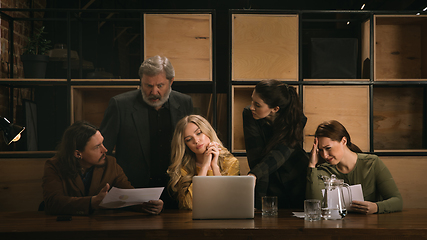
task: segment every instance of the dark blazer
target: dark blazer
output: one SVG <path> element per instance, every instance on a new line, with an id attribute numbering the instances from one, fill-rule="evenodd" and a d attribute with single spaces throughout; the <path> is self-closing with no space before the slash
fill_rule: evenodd
<path id="1" fill-rule="evenodd" d="M 144 187 L 148 187 L 150 176 L 150 140 L 148 112 L 148 106 L 143 102 L 141 90 L 138 89 L 115 96 L 110 100 L 108 107 L 105 112 L 103 120 L 100 127 L 100 130 L 104 138 L 104 145 L 111 154 L 115 146 L 115 155 L 117 162 L 123 169 L 132 185 L 137 188 Z M 174 129 L 177 122 L 182 118 L 192 113 L 193 109 L 193 104 L 190 96 L 171 90 L 169 100 L 171 115 L 171 121 Z M 164 151 L 171 151 L 170 145 L 166 150 Z"/>

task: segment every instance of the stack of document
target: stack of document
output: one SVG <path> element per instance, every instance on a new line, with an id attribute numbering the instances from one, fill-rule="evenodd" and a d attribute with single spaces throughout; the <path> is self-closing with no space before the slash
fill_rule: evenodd
<path id="1" fill-rule="evenodd" d="M 151 188 L 124 189 L 113 187 L 102 201 L 99 206 L 106 208 L 120 208 L 128 206 L 141 204 L 148 201 L 153 200 L 158 200 L 164 188 L 165 187 Z"/>

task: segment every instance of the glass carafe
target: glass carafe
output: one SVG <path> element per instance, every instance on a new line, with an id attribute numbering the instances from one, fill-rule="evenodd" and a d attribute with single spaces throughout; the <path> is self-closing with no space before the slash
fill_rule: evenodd
<path id="1" fill-rule="evenodd" d="M 348 184 L 341 179 L 337 179 L 335 175 L 332 174 L 330 178 L 325 176 L 322 176 L 325 186 L 323 195 L 324 195 L 323 199 L 321 203 L 322 213 L 322 218 L 326 220 L 337 220 L 341 219 L 345 217 L 347 213 L 347 206 L 349 206 L 352 201 L 351 196 L 351 190 Z M 344 190 L 345 188 L 349 196 L 346 204 L 344 194 Z"/>

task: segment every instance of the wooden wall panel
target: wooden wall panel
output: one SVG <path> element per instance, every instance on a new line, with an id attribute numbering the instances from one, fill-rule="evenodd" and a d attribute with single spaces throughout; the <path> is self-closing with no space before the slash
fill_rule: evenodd
<path id="1" fill-rule="evenodd" d="M 212 123 L 212 106 L 213 108 L 212 101 L 212 94 L 204 93 L 187 93 L 187 95 L 191 96 L 191 97 L 193 101 L 193 113 L 205 117 L 208 121 Z"/>
<path id="2" fill-rule="evenodd" d="M 426 169 L 427 171 L 427 156 L 398 156 L 388 157 L 382 156 L 381 159 L 389 169 L 396 183 L 403 198 L 403 202 L 404 208 L 427 208 L 426 204 L 427 200 L 426 184 L 424 180 Z"/>
<path id="3" fill-rule="evenodd" d="M 72 93 L 71 100 L 71 123 L 80 120 L 84 120 L 98 127 L 99 127 L 102 121 L 104 114 L 105 110 L 107 107 L 110 99 L 114 96 L 128 91 L 137 89 L 137 86 L 131 87 L 133 86 L 72 86 L 71 89 Z"/>
<path id="4" fill-rule="evenodd" d="M 42 178 L 44 170 L 44 166 L 46 159 L 38 159 L 24 158 L 22 159 L 16 158 L 10 159 L 0 159 L 0 211 L 37 211 L 39 204 L 43 201 L 42 188 Z"/>
<path id="5" fill-rule="evenodd" d="M 368 20 L 361 25 L 362 29 L 361 34 L 361 64 L 362 78 L 367 79 L 371 78 L 370 77 L 370 59 L 371 59 L 370 54 L 370 25 L 371 21 L 369 20 Z"/>
<path id="6" fill-rule="evenodd" d="M 239 160 L 240 168 L 240 175 L 247 175 L 250 170 L 247 159 L 247 157 L 235 157 Z"/>
<path id="7" fill-rule="evenodd" d="M 423 87 L 375 87 L 373 93 L 374 99 L 374 150 L 387 150 L 422 149 L 423 118 Z"/>
<path id="8" fill-rule="evenodd" d="M 157 55 L 168 57 L 175 69 L 175 81 L 212 81 L 212 27 L 210 14 L 144 14 L 144 59 Z"/>
<path id="9" fill-rule="evenodd" d="M 427 39 L 427 23 L 421 25 L 421 45 L 422 43 L 421 52 L 421 77 L 423 78 L 427 78 L 427 47 L 423 45 Z"/>
<path id="10" fill-rule="evenodd" d="M 375 59 L 375 69 L 374 73 L 376 81 L 386 81 L 414 79 L 423 79 L 427 78 L 426 71 L 427 66 L 426 57 L 422 54 L 427 51 L 423 43 L 425 39 L 426 35 L 423 31 L 427 22 L 427 18 L 423 16 L 376 16 L 374 33 L 375 45 L 374 49 Z"/>
<path id="11" fill-rule="evenodd" d="M 298 15 L 279 15 L 245 14 L 234 14 L 232 22 L 232 80 L 261 80 L 265 79 L 298 80 Z"/>
<path id="12" fill-rule="evenodd" d="M 246 152 L 245 146 L 243 128 L 243 121 L 242 114 L 245 107 L 251 104 L 251 97 L 255 86 L 233 86 L 232 89 L 232 145 L 232 152 Z"/>
<path id="13" fill-rule="evenodd" d="M 217 127 L 216 131 L 219 138 L 227 149 L 230 151 L 229 135 L 229 131 L 228 127 L 230 123 L 230 119 L 228 111 L 229 111 L 228 104 L 228 98 L 227 94 L 223 93 L 219 94 L 217 94 Z"/>
<path id="14" fill-rule="evenodd" d="M 368 86 L 304 86 L 304 112 L 308 119 L 304 132 L 304 150 L 311 151 L 315 130 L 320 123 L 331 120 L 337 120 L 345 126 L 351 137 L 353 143 L 360 147 L 364 151 L 369 151 L 369 95 L 369 91 Z"/>
<path id="15" fill-rule="evenodd" d="M 392 25 L 377 25 L 376 30 L 376 80 L 385 79 L 389 80 L 392 79 L 416 79 L 421 78 L 421 55 L 420 26 Z"/>

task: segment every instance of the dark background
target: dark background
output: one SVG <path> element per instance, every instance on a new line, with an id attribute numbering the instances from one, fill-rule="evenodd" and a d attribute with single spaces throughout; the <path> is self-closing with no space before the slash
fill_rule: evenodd
<path id="1" fill-rule="evenodd" d="M 299 0 L 295 1 L 277 0 L 182 0 L 176 1 L 172 0 L 156 1 L 128 0 L 97 0 L 85 9 L 121 9 L 166 10 L 213 10 L 215 14 L 215 47 L 215 60 L 217 87 L 218 93 L 226 93 L 228 88 L 230 54 L 229 33 L 230 26 L 229 17 L 229 9 L 274 10 L 359 10 L 365 2 L 364 10 L 381 10 L 388 11 L 415 10 L 420 11 L 427 6 L 427 1 L 415 0 L 400 1 L 394 0 Z M 124 47 L 134 34 L 140 32 L 139 22 L 131 20 L 129 21 L 106 22 L 102 28 L 98 29 L 98 22 L 85 21 L 82 25 L 83 42 L 83 59 L 92 62 L 96 68 L 112 74 L 117 78 L 130 79 L 138 78 L 137 70 L 142 60 L 139 37 L 130 44 Z M 359 27 L 349 26 L 338 29 L 336 25 L 331 25 L 320 23 L 321 27 L 311 24 L 304 25 L 303 46 L 303 55 L 305 70 L 309 69 L 309 59 L 307 47 L 310 39 L 314 37 L 343 37 L 358 38 Z M 66 43 L 66 27 L 65 22 L 46 23 L 46 29 L 53 43 Z M 83 9 L 90 0 L 71 1 L 57 0 L 47 0 L 47 8 L 64 9 Z M 110 19 L 140 19 L 140 12 L 123 12 L 115 15 Z M 108 13 L 84 13 L 78 17 L 90 19 L 106 17 Z M 119 27 L 131 27 L 116 41 L 112 41 L 115 37 L 118 30 L 112 30 Z M 71 49 L 78 51 L 79 41 L 77 34 L 72 34 Z M 66 78 L 66 71 L 64 70 L 60 73 L 53 73 L 53 78 Z M 65 17 L 63 13 L 47 13 L 48 17 Z M 323 15 L 330 18 L 347 17 L 353 17 L 333 14 L 331 16 Z M 72 24 L 71 31 L 77 33 L 78 24 Z M 80 78 L 77 71 L 72 71 L 72 78 Z M 304 71 L 305 78 L 310 76 L 310 71 Z M 85 78 L 90 71 L 84 71 L 82 78 Z"/>
<path id="2" fill-rule="evenodd" d="M 422 11 L 427 5 L 427 1 L 415 0 L 400 1 L 390 0 L 295 0 L 291 1 L 269 0 L 201 0 L 197 1 L 187 0 L 174 1 L 112 0 L 97 0 L 88 6 L 89 0 L 46 0 L 46 9 L 58 9 L 58 11 L 46 11 L 42 25 L 46 26 L 47 38 L 51 40 L 52 44 L 67 43 L 69 35 L 70 41 L 68 48 L 79 53 L 80 58 L 93 63 L 94 67 L 101 72 L 112 74 L 114 78 L 131 79 L 138 79 L 138 69 L 142 59 L 141 13 L 145 11 L 160 12 L 186 10 L 208 10 L 214 12 L 214 19 L 213 40 L 216 89 L 217 93 L 228 93 L 230 74 L 230 10 L 270 11 L 326 10 L 360 10 L 362 5 L 366 4 L 363 10 L 388 11 Z M 53 86 L 38 86 L 35 90 L 35 100 L 38 104 L 38 116 L 40 129 L 49 129 L 49 133 L 43 132 L 43 140 L 39 142 L 38 150 L 53 150 L 62 135 L 63 130 L 68 126 L 69 113 L 68 104 L 67 89 L 65 85 Z M 337 22 L 307 21 L 302 24 L 301 46 L 302 58 L 302 78 L 311 78 L 311 49 L 310 43 L 313 38 L 345 38 L 360 39 L 360 24 L 337 24 Z M 368 14 L 342 13 L 304 13 L 304 19 L 355 19 L 360 22 L 369 18 Z M 54 66 L 48 67 L 48 78 L 67 79 L 67 71 L 60 62 L 48 62 Z M 73 69 L 71 73 L 71 78 L 86 78 L 94 69 L 80 71 Z M 73 20 L 68 29 L 65 12 L 60 9 L 88 9 L 83 12 L 74 11 L 71 16 Z M 143 10 L 141 11 L 118 11 L 107 21 L 103 22 L 109 13 L 101 10 L 116 10 L 114 9 Z M 360 52 L 357 57 L 357 78 L 361 78 Z M 205 89 L 198 88 L 190 91 L 210 93 L 210 86 Z M 189 88 L 191 84 L 180 86 L 174 83 L 174 88 L 180 91 L 184 88 Z M 118 33 L 125 27 L 126 31 L 118 37 Z M 100 28 L 99 23 L 105 24 Z M 52 22 L 48 19 L 57 19 Z M 18 143 L 24 144 L 25 140 Z M 337 59 L 334 55 L 331 59 Z"/>

